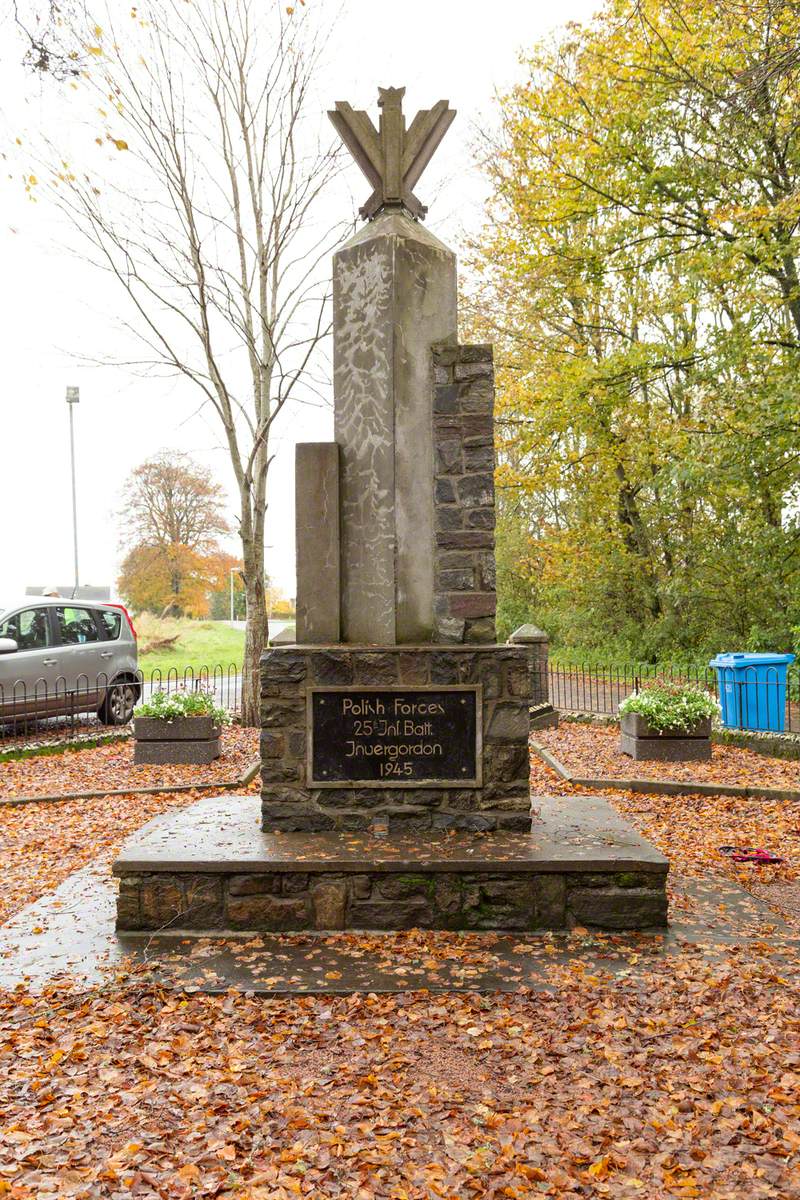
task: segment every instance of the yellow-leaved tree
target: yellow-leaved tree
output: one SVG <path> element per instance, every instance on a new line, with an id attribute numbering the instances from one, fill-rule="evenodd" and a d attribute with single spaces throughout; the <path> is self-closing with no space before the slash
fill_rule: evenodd
<path id="1" fill-rule="evenodd" d="M 589 26 L 570 26 L 557 43 L 540 46 L 528 57 L 525 79 L 500 100 L 500 133 L 482 148 L 493 191 L 488 223 L 471 249 L 478 280 L 469 301 L 473 332 L 496 343 L 499 369 L 499 565 L 501 625 L 535 618 L 565 644 L 661 658 L 729 647 L 786 649 L 800 620 L 800 527 L 796 500 L 800 486 L 800 288 L 798 284 L 800 193 L 800 108 L 797 4 L 763 0 L 745 4 L 704 0 L 610 0 Z"/>

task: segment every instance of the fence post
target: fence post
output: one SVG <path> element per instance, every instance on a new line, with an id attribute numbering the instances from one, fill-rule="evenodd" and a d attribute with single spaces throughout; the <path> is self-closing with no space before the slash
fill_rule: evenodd
<path id="1" fill-rule="evenodd" d="M 549 650 L 549 639 L 546 633 L 532 624 L 524 624 L 512 633 L 508 639 L 509 645 L 522 645 L 530 647 L 530 656 L 532 675 L 532 704 L 537 705 L 548 703 L 549 698 L 548 660 Z"/>

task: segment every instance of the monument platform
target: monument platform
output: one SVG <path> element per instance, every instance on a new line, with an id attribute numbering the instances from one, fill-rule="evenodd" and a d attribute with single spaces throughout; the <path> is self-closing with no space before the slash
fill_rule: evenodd
<path id="1" fill-rule="evenodd" d="M 127 840 L 113 870 L 120 880 L 117 917 L 118 932 L 312 932 L 410 929 L 544 931 L 583 926 L 608 930 L 663 928 L 667 921 L 666 882 L 668 861 L 600 797 L 534 797 L 537 816 L 529 834 L 509 833 L 374 836 L 364 833 L 271 833 L 261 830 L 258 797 L 228 796 L 203 799 L 188 808 L 160 815 Z"/>

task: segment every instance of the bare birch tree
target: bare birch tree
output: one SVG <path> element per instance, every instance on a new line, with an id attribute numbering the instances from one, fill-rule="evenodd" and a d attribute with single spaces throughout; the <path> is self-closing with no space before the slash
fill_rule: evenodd
<path id="1" fill-rule="evenodd" d="M 51 180 L 59 203 L 88 246 L 90 259 L 115 279 L 133 310 L 128 327 L 147 346 L 140 365 L 180 374 L 195 387 L 199 401 L 215 413 L 237 486 L 247 617 L 243 675 L 243 720 L 258 724 L 259 659 L 268 639 L 264 553 L 270 442 L 274 423 L 291 399 L 310 400 L 316 393 L 315 360 L 329 326 L 326 261 L 341 232 L 320 218 L 318 201 L 335 167 L 334 152 L 314 132 L 317 109 L 309 104 L 311 83 L 319 60 L 320 40 L 306 11 L 269 0 L 156 0 L 136 6 L 134 36 L 92 17 L 82 42 L 91 67 L 79 85 L 93 90 L 104 127 L 96 140 L 118 157 L 109 178 L 101 183 L 96 173 L 54 159 Z"/>

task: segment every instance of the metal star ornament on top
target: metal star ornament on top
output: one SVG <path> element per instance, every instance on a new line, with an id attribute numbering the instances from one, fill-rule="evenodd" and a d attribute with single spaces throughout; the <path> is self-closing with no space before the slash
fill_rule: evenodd
<path id="1" fill-rule="evenodd" d="M 360 213 L 364 219 L 371 219 L 385 209 L 405 209 L 414 219 L 423 219 L 428 210 L 413 193 L 413 189 L 456 115 L 447 100 L 441 100 L 430 109 L 419 111 L 407 130 L 401 104 L 406 88 L 379 88 L 379 105 L 381 112 L 378 130 L 365 111 L 353 109 L 349 103 L 338 100 L 328 115 L 346 146 L 374 189 Z"/>

